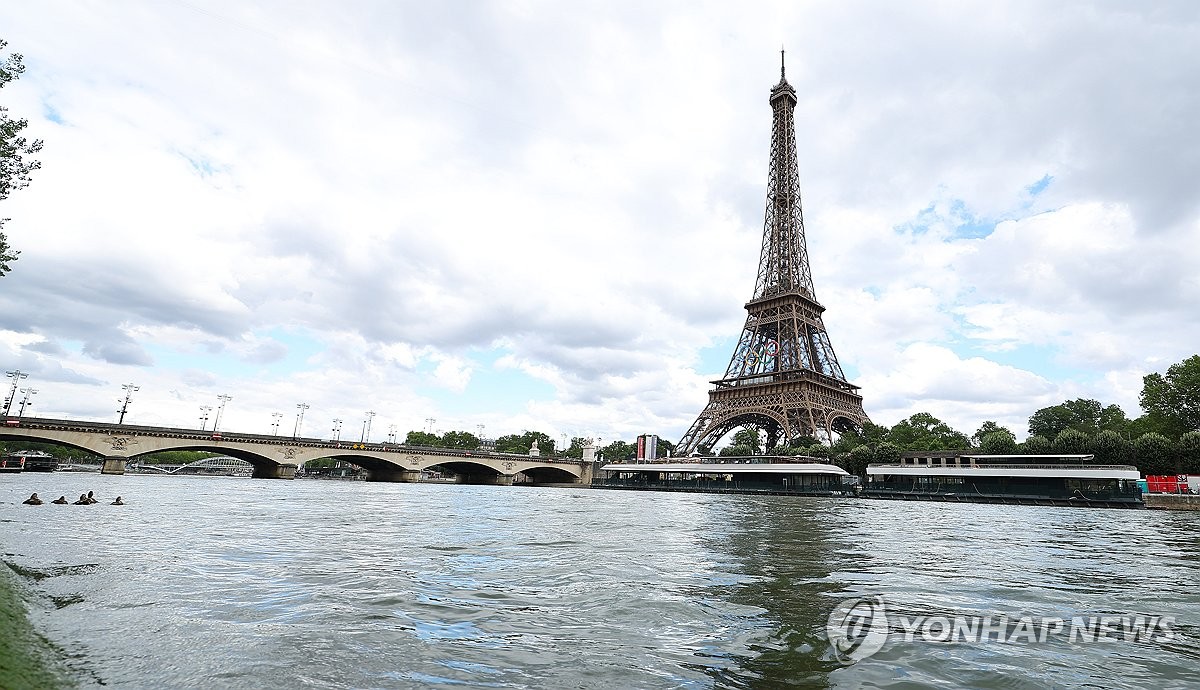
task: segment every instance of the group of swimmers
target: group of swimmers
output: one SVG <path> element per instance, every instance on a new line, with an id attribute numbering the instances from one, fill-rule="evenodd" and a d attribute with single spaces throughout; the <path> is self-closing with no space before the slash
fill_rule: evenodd
<path id="1" fill-rule="evenodd" d="M 85 494 L 81 494 L 80 499 L 76 501 L 71 505 L 88 505 L 100 503 L 94 496 L 92 491 L 89 491 Z M 36 492 L 22 503 L 26 505 L 44 505 Z M 64 495 L 50 502 L 51 504 L 66 505 L 70 503 Z M 119 495 L 110 505 L 125 505 Z"/>

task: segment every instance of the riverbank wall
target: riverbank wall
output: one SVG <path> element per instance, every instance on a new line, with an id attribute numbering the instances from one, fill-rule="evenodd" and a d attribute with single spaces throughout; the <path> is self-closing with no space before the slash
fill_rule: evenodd
<path id="1" fill-rule="evenodd" d="M 1159 494 L 1150 493 L 1142 495 L 1148 509 L 1169 510 L 1200 511 L 1200 495 L 1176 494 Z"/>

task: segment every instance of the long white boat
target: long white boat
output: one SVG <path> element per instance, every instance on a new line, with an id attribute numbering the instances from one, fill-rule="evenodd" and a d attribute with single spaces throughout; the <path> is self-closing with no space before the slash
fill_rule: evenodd
<path id="1" fill-rule="evenodd" d="M 896 464 L 872 464 L 866 469 L 867 479 L 861 495 L 871 498 L 999 503 L 1142 508 L 1144 504 L 1138 482 L 1141 473 L 1133 466 L 1095 464 L 1093 455 L 1079 454 L 1039 455 L 996 455 L 932 453 L 923 455 L 915 454 L 906 457 Z"/>

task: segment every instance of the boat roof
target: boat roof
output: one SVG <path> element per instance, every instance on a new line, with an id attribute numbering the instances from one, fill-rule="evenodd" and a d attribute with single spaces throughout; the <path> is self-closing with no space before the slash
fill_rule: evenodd
<path id="1" fill-rule="evenodd" d="M 603 466 L 602 470 L 614 472 L 675 472 L 701 474 L 823 474 L 839 476 L 849 476 L 848 472 L 837 466 L 829 463 L 805 462 L 801 463 L 787 462 L 656 462 L 652 463 L 614 463 Z"/>

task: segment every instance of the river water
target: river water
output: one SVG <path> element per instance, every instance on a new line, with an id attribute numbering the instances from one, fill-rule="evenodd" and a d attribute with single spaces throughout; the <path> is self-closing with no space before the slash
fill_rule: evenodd
<path id="1" fill-rule="evenodd" d="M 825 498 L 730 496 L 549 488 L 29 473 L 0 477 L 0 547 L 33 595 L 31 622 L 59 648 L 79 685 L 114 688 L 376 688 L 445 687 L 549 688 L 872 687 L 1195 687 L 1200 679 L 1200 513 L 918 503 Z M 1046 618 L 1164 615 L 1169 633 L 1136 640 L 1113 635 L 975 640 L 937 640 L 937 627 L 914 637 L 912 620 L 975 615 Z M 881 649 L 854 662 L 854 651 L 837 655 L 826 636 L 827 620 L 844 601 L 880 596 L 888 615 Z M 18 505 L 31 492 L 72 498 L 94 489 L 103 504 L 90 506 Z M 118 493 L 128 505 L 106 505 Z"/>

